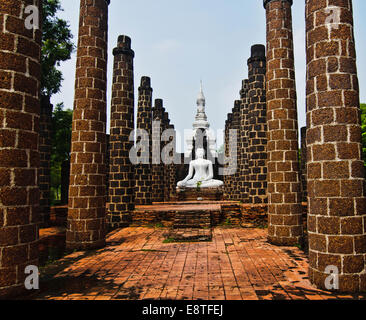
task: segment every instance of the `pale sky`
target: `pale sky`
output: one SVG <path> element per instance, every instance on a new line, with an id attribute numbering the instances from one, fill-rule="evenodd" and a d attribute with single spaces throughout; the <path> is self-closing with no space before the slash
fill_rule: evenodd
<path id="1" fill-rule="evenodd" d="M 241 87 L 241 80 L 247 78 L 247 60 L 250 54 L 250 47 L 254 44 L 265 44 L 266 39 L 265 22 L 265 13 L 262 0 L 126 0 L 112 0 L 109 9 L 108 104 L 108 118 L 109 118 L 113 63 L 112 49 L 116 46 L 118 35 L 129 35 L 132 39 L 132 48 L 135 52 L 135 87 L 137 104 L 137 90 L 142 76 L 148 76 L 152 78 L 153 99 L 160 98 L 164 100 L 164 104 L 176 129 L 182 132 L 186 129 L 190 129 L 196 112 L 196 100 L 202 78 L 206 102 L 206 112 L 212 129 L 216 131 L 223 129 L 227 115 L 231 110 L 235 100 L 239 98 L 239 91 Z M 305 40 L 305 0 L 294 0 L 293 11 L 293 20 L 299 123 L 299 127 L 306 126 L 305 109 L 305 79 L 306 73 Z M 366 0 L 353 0 L 358 70 L 361 102 L 366 102 L 366 43 L 365 39 L 366 27 L 365 15 L 366 7 Z M 71 60 L 62 64 L 61 68 L 65 79 L 60 93 L 54 96 L 52 100 L 54 104 L 64 102 L 66 108 L 73 108 L 76 54 L 75 52 Z M 64 11 L 59 16 L 70 22 L 75 44 L 77 40 L 79 13 L 79 1 L 71 0 L 60 0 Z M 218 148 L 222 143 L 222 135 L 218 134 Z"/>

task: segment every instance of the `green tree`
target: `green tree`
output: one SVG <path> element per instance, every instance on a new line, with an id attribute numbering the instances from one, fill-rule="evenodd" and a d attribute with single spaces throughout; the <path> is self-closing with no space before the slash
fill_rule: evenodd
<path id="1" fill-rule="evenodd" d="M 41 83 L 41 95 L 50 99 L 52 95 L 58 93 L 60 90 L 63 77 L 62 72 L 57 68 L 60 66 L 60 62 L 69 60 L 74 49 L 74 44 L 71 42 L 73 37 L 68 22 L 56 16 L 57 12 L 62 11 L 60 0 L 48 0 L 43 1 L 42 16 L 42 38 L 41 61 L 42 74 Z"/>
<path id="2" fill-rule="evenodd" d="M 362 104 L 360 105 L 361 109 L 361 117 L 362 135 L 362 147 L 363 159 L 365 163 L 365 167 L 366 165 L 366 104 Z"/>
<path id="3" fill-rule="evenodd" d="M 71 144 L 72 122 L 72 117 L 73 113 L 71 109 L 64 110 L 64 105 L 61 103 L 56 106 L 53 112 L 52 117 L 52 125 L 53 129 L 52 136 L 52 144 L 51 167 L 51 186 L 52 202 L 54 203 L 58 197 L 61 185 L 61 167 L 63 162 L 70 159 Z"/>
<path id="4" fill-rule="evenodd" d="M 42 37 L 41 60 L 41 68 L 42 72 L 41 81 L 41 107 L 43 108 L 49 105 L 51 100 L 51 96 L 59 92 L 63 79 L 62 73 L 59 68 L 61 62 L 69 60 L 74 49 L 73 38 L 68 22 L 57 17 L 57 13 L 62 11 L 60 0 L 44 0 L 42 8 Z M 58 197 L 59 190 L 61 185 L 61 168 L 62 162 L 68 159 L 70 155 L 71 133 L 72 110 L 63 111 L 63 103 L 55 107 L 52 118 L 53 123 L 51 165 L 51 201 L 52 205 Z"/>

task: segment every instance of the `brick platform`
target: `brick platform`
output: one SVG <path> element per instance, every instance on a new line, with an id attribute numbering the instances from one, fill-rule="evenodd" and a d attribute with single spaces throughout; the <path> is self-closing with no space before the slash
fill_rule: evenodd
<path id="1" fill-rule="evenodd" d="M 311 286 L 307 275 L 308 259 L 300 249 L 291 247 L 276 247 L 266 242 L 267 230 L 229 228 L 214 228 L 212 242 L 188 243 L 163 243 L 165 229 L 141 228 L 126 228 L 107 235 L 107 248 L 86 252 L 76 252 L 62 259 L 55 265 L 49 266 L 42 275 L 41 290 L 27 299 L 80 300 L 126 300 L 149 299 L 187 299 L 268 300 L 345 299 L 365 299 L 366 295 L 337 295 L 318 290 Z"/>
<path id="2" fill-rule="evenodd" d="M 219 201 L 223 200 L 224 188 L 210 188 L 194 189 L 190 188 L 192 189 L 177 189 L 177 200 L 180 201 L 197 201 L 199 197 L 200 198 L 204 201 Z"/>

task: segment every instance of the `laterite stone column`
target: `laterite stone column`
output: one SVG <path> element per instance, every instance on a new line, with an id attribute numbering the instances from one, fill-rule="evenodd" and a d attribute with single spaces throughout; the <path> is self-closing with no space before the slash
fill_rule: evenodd
<path id="1" fill-rule="evenodd" d="M 155 105 L 153 109 L 153 119 L 156 123 L 160 123 L 160 129 L 153 133 L 152 139 L 153 143 L 153 151 L 152 174 L 152 202 L 164 202 L 164 190 L 163 192 L 164 184 L 163 179 L 164 173 L 164 169 L 163 164 L 161 160 L 161 156 L 162 146 L 161 137 L 163 130 L 163 115 L 164 111 L 163 104 L 163 99 L 155 99 Z M 154 155 L 156 155 L 156 159 L 154 159 Z"/>
<path id="2" fill-rule="evenodd" d="M 80 0 L 80 13 L 79 32 L 77 56 L 74 105 L 72 135 L 71 166 L 70 175 L 68 223 L 66 237 L 66 244 L 68 249 L 77 249 L 81 250 L 99 248 L 105 246 L 106 220 L 106 167 L 105 163 L 106 153 L 106 95 L 108 12 L 109 0 Z"/>
<path id="3" fill-rule="evenodd" d="M 52 115 L 53 107 L 48 98 L 41 98 L 40 124 L 39 139 L 40 164 L 39 173 L 39 177 L 40 203 L 40 221 L 42 226 L 46 228 L 49 224 L 50 218 L 51 186 L 51 164 L 52 142 Z"/>
<path id="4" fill-rule="evenodd" d="M 236 143 L 237 147 L 236 154 L 231 154 L 233 162 L 236 166 L 235 172 L 232 177 L 232 183 L 233 188 L 232 190 L 231 199 L 235 201 L 241 201 L 241 191 L 240 186 L 241 178 L 240 163 L 241 149 L 240 126 L 241 122 L 240 118 L 241 114 L 241 100 L 235 100 L 233 109 L 232 110 L 233 116 L 232 129 L 236 130 L 236 135 L 237 139 Z"/>
<path id="5" fill-rule="evenodd" d="M 240 130 L 240 142 L 241 140 L 240 149 L 240 164 L 239 162 L 240 170 L 240 175 L 241 179 L 240 184 L 241 196 L 241 200 L 244 204 L 249 202 L 249 190 L 248 186 L 249 172 L 249 130 L 248 132 L 249 121 L 248 117 L 249 111 L 248 95 L 249 87 L 249 83 L 246 78 L 242 83 L 242 88 L 240 92 L 241 101 Z"/>
<path id="6" fill-rule="evenodd" d="M 39 153 L 40 89 L 40 60 L 41 30 L 29 30 L 25 28 L 25 20 L 27 16 L 24 11 L 25 7 L 30 4 L 30 1 L 8 0 L 2 0 L 0 6 L 0 298 L 11 297 L 20 293 L 24 290 L 25 268 L 30 265 L 38 266 L 38 239 L 39 205 L 38 170 L 40 162 Z M 40 6 L 38 1 L 31 2 L 35 5 Z"/>
<path id="7" fill-rule="evenodd" d="M 134 52 L 131 48 L 131 38 L 122 35 L 118 37 L 117 47 L 113 49 L 114 60 L 111 113 L 110 136 L 109 142 L 110 146 L 109 187 L 109 199 L 108 222 L 109 226 L 113 228 L 129 226 L 131 220 L 131 213 L 134 209 L 134 167 L 129 158 L 130 151 L 133 147 L 133 141 L 130 141 L 130 135 L 134 129 Z"/>
<path id="8" fill-rule="evenodd" d="M 164 165 L 163 180 L 164 184 L 163 188 L 164 196 L 164 202 L 168 202 L 170 198 L 170 189 L 169 185 L 170 181 L 170 177 L 169 164 L 166 164 L 167 160 L 166 158 L 167 156 L 166 154 L 162 154 L 164 161 Z M 164 112 L 163 115 L 163 131 L 170 129 L 170 121 L 168 112 Z M 163 149 L 167 144 L 171 141 L 166 141 L 164 142 L 163 143 Z"/>
<path id="9" fill-rule="evenodd" d="M 171 163 L 168 167 L 169 173 L 168 183 L 169 189 L 169 201 L 173 201 L 175 199 L 176 195 L 176 188 L 177 184 L 176 177 L 176 167 L 175 163 Z M 170 141 L 171 143 L 174 139 L 173 145 L 173 149 L 170 154 L 170 157 L 174 157 L 176 153 L 176 135 L 175 126 L 170 124 L 169 129 L 170 129 L 174 131 L 174 137 L 171 137 Z"/>
<path id="10" fill-rule="evenodd" d="M 301 161 L 300 165 L 301 171 L 301 180 L 302 200 L 303 202 L 307 202 L 307 151 L 306 136 L 307 128 L 302 126 L 301 131 Z"/>
<path id="11" fill-rule="evenodd" d="M 268 137 L 267 147 L 268 157 L 267 165 L 268 169 L 268 215 L 269 221 L 268 238 L 271 243 L 279 245 L 294 245 L 300 243 L 302 235 L 302 218 L 300 170 L 298 154 L 299 149 L 296 90 L 294 64 L 292 14 L 291 10 L 292 0 L 264 0 L 264 5 L 266 9 L 267 29 L 267 65 L 266 84 Z"/>
<path id="12" fill-rule="evenodd" d="M 250 175 L 249 182 L 249 202 L 255 204 L 267 203 L 267 118 L 266 91 L 265 84 L 266 64 L 265 45 L 254 45 L 251 49 L 251 56 L 248 60 L 249 92 L 248 91 L 249 101 L 249 158 Z"/>
<path id="13" fill-rule="evenodd" d="M 337 267 L 339 274 L 339 292 L 355 292 L 366 291 L 365 255 L 366 251 L 366 213 L 364 179 L 364 167 L 361 155 L 361 136 L 359 94 L 353 24 L 352 0 L 332 1 L 306 0 L 307 48 L 307 128 L 308 188 L 309 210 L 308 223 L 309 245 L 309 279 L 319 288 L 326 289 L 325 282 L 329 275 L 326 269 L 329 265 Z M 329 22 L 329 16 L 332 12 L 337 18 Z"/>
<path id="14" fill-rule="evenodd" d="M 233 176 L 234 174 L 232 166 L 232 162 L 230 152 L 230 141 L 232 137 L 231 134 L 230 130 L 234 129 L 233 128 L 233 115 L 234 114 L 230 113 L 227 115 L 227 119 L 225 125 L 225 158 L 226 164 L 225 162 L 224 177 L 224 196 L 225 200 L 232 200 L 233 182 Z"/>
<path id="15" fill-rule="evenodd" d="M 139 91 L 137 121 L 137 128 L 145 131 L 148 135 L 148 141 L 145 141 L 142 145 L 140 160 L 144 163 L 137 164 L 135 167 L 135 177 L 136 181 L 135 190 L 135 204 L 142 205 L 152 204 L 152 191 L 151 187 L 152 183 L 152 144 L 151 140 L 152 134 L 152 94 L 153 90 L 151 87 L 151 79 L 148 77 L 142 77 Z"/>

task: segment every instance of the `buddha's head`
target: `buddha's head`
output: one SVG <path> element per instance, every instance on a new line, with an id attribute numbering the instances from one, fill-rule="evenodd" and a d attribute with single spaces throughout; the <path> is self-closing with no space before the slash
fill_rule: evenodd
<path id="1" fill-rule="evenodd" d="M 205 152 L 203 148 L 198 148 L 196 151 L 196 159 L 203 159 L 205 155 Z"/>

